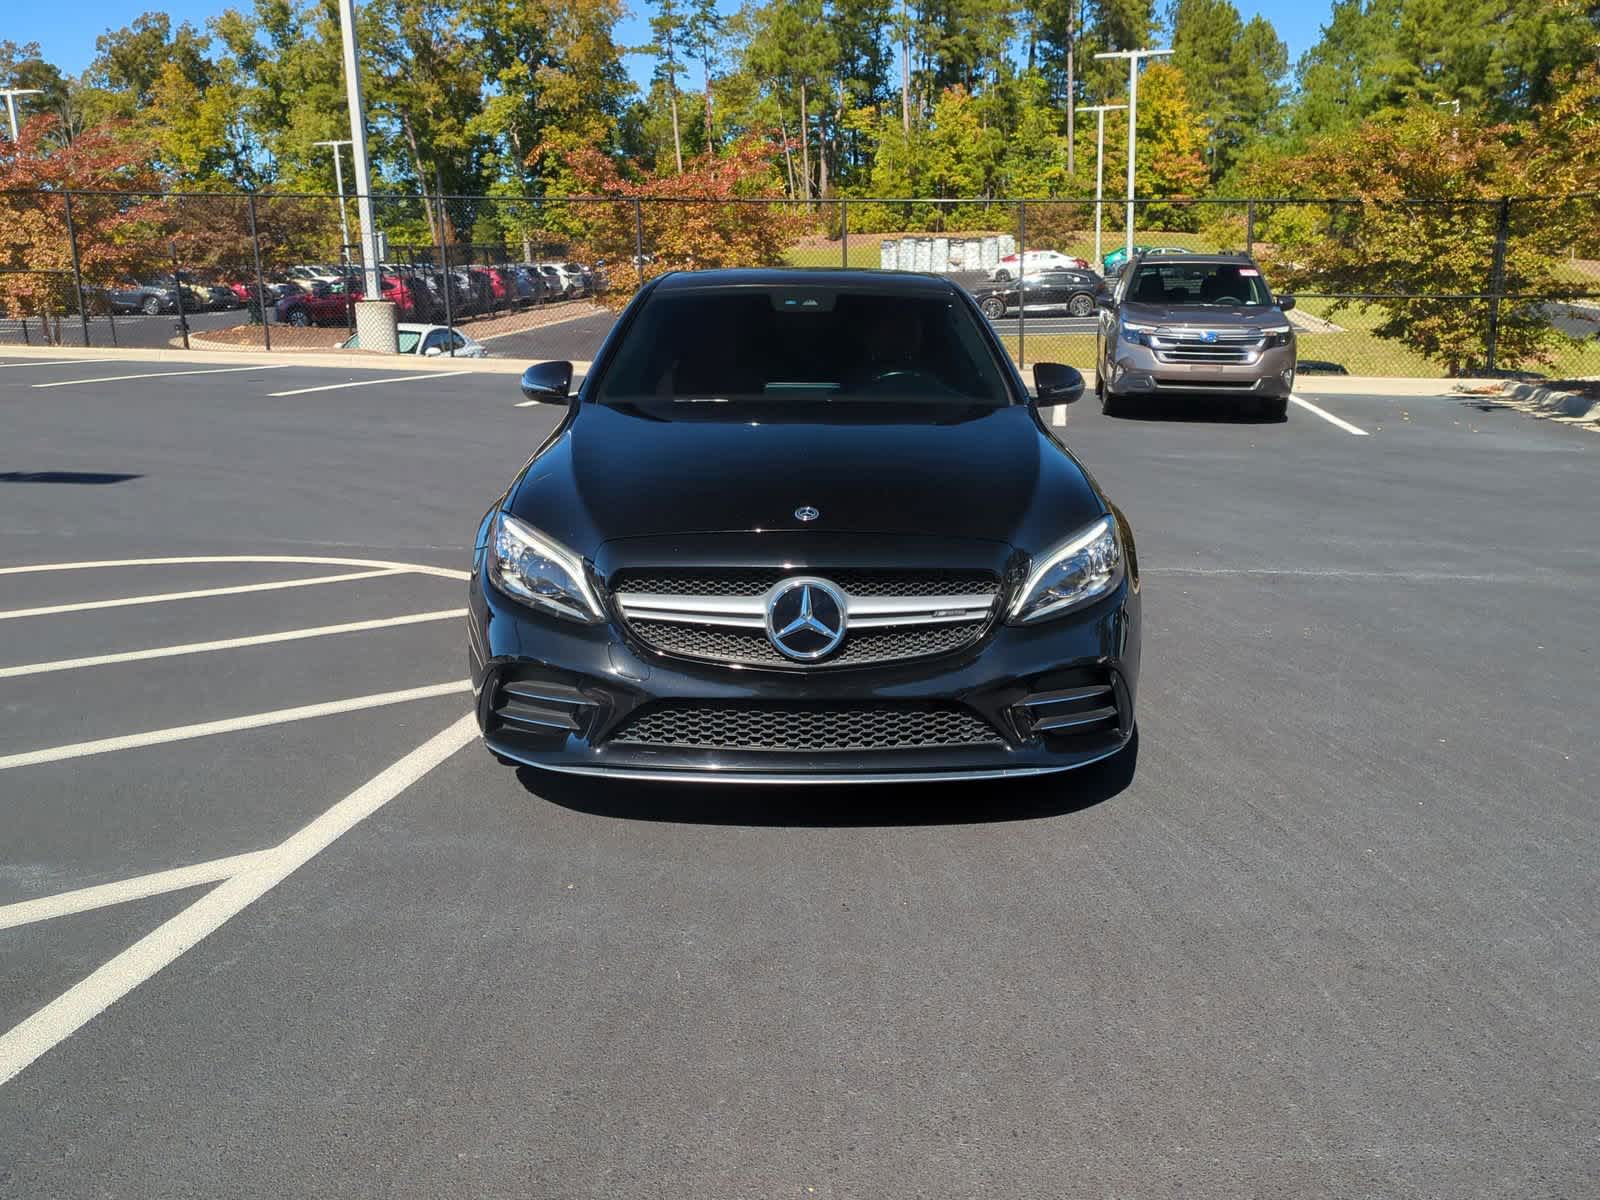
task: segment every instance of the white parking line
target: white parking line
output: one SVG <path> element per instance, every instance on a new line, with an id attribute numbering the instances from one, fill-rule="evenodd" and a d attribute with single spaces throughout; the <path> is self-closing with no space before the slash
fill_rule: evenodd
<path id="1" fill-rule="evenodd" d="M 24 574 L 135 566 L 200 565 L 209 564 L 272 564 L 329 565 L 373 568 L 396 573 L 415 573 L 461 581 L 469 580 L 471 574 L 464 570 L 393 561 L 321 556 L 269 555 L 233 555 L 229 556 L 187 556 L 65 562 L 17 565 L 0 568 L 0 575 Z"/>
<path id="2" fill-rule="evenodd" d="M 1369 436 L 1368 432 L 1344 420 L 1305 400 L 1297 395 L 1291 394 L 1289 398 L 1293 403 L 1352 435 L 1361 436 Z"/>
<path id="3" fill-rule="evenodd" d="M 1056 427 L 1065 427 L 1067 423 L 1067 417 L 1066 406 L 1062 405 L 1058 405 L 1053 408 L 1051 415 L 1051 424 Z"/>
<path id="4" fill-rule="evenodd" d="M 93 358 L 91 359 L 59 360 L 28 360 L 0 363 L 0 367 L 22 367 L 45 366 L 74 365 L 92 362 L 99 362 L 105 360 Z"/>
<path id="5" fill-rule="evenodd" d="M 231 595 L 359 580 L 405 573 L 403 568 L 382 568 L 333 575 L 167 593 L 123 597 L 105 600 L 79 602 L 5 611 L 0 611 L 0 621 L 25 617 L 68 613 L 226 595 Z"/>
<path id="6" fill-rule="evenodd" d="M 258 851 L 232 856 L 26 901 L 0 906 L 0 930 L 150 897 L 202 884 L 219 882 L 262 864 L 263 852 Z"/>
<path id="7" fill-rule="evenodd" d="M 203 642 L 197 642 L 89 657 L 58 660 L 0 668 L 0 679 L 11 678 L 123 663 L 225 650 L 459 618 L 467 615 L 468 609 L 458 608 L 380 619 L 375 619 Z"/>
<path id="8" fill-rule="evenodd" d="M 471 691 L 470 680 L 451 682 L 339 700 L 83 742 L 0 756 L 0 770 L 6 770 L 265 727 Z"/>
<path id="9" fill-rule="evenodd" d="M 261 864 L 227 880 L 88 976 L 0 1037 L 0 1086 L 9 1081 L 37 1059 L 247 907 L 359 823 L 469 743 L 476 735 L 475 720 L 469 713 L 418 747 L 274 848 L 261 853 Z"/>
<path id="10" fill-rule="evenodd" d="M 108 377 L 55 381 L 32 384 L 33 388 L 49 388 L 66 386 L 95 384 L 162 377 L 201 375 L 282 369 L 290 364 L 268 364 L 262 365 L 154 372 L 131 374 Z"/>
<path id="11" fill-rule="evenodd" d="M 269 393 L 270 397 L 284 397 L 349 388 L 372 386 L 382 384 L 446 378 L 472 373 L 465 370 L 411 375 L 316 386 Z"/>

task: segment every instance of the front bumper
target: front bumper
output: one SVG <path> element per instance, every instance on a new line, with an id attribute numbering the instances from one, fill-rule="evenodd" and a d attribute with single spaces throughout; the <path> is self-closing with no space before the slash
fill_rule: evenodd
<path id="1" fill-rule="evenodd" d="M 1228 363 L 1167 362 L 1154 349 L 1118 339 L 1108 385 L 1113 395 L 1150 394 L 1165 392 L 1186 392 L 1266 398 L 1283 398 L 1292 393 L 1297 351 L 1293 345 L 1263 349 L 1252 362 Z"/>
<path id="2" fill-rule="evenodd" d="M 1130 579 L 1098 603 L 1065 618 L 1019 628 L 997 622 L 969 649 L 933 658 L 828 670 L 738 668 L 688 660 L 649 650 L 612 623 L 583 626 L 534 613 L 501 594 L 475 571 L 470 587 L 470 663 L 478 720 L 488 748 L 505 759 L 549 770 L 640 779 L 780 783 L 847 783 L 996 778 L 1042 774 L 1088 765 L 1119 752 L 1132 736 L 1140 649 L 1138 585 Z M 660 710 L 710 705 L 742 713 L 813 711 L 825 715 L 848 705 L 890 710 L 938 709 L 986 728 L 985 744 L 840 749 L 632 744 L 625 736 L 632 720 Z M 1102 687 L 1115 707 L 1115 717 L 1090 729 L 1041 732 L 1035 704 Z M 500 717 L 512 688 L 551 720 L 549 727 L 532 727 Z"/>

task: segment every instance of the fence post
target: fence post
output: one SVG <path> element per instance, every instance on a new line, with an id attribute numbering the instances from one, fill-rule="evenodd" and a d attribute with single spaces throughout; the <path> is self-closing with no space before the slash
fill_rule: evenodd
<path id="1" fill-rule="evenodd" d="M 174 288 L 184 349 L 190 350 L 189 335 L 185 307 L 186 301 L 175 240 L 169 242 L 173 272 Z"/>
<path id="2" fill-rule="evenodd" d="M 89 324 L 86 309 L 86 299 L 82 276 L 80 258 L 74 223 L 71 190 L 64 193 L 65 207 L 65 223 L 68 236 L 74 283 L 76 290 L 80 319 L 85 349 L 90 346 Z"/>
<path id="3" fill-rule="evenodd" d="M 442 194 L 435 197 L 437 219 L 435 227 L 437 232 L 436 248 L 439 256 L 440 272 L 440 281 L 444 305 L 446 326 L 453 330 L 453 309 L 451 279 L 449 271 L 447 241 L 445 235 L 445 220 L 444 201 Z"/>
<path id="4" fill-rule="evenodd" d="M 256 298 L 256 306 L 261 318 L 264 336 L 264 348 L 266 352 L 271 352 L 270 327 L 270 316 L 266 299 L 258 233 L 256 197 L 252 191 L 247 197 L 247 213 L 253 256 L 255 278 L 257 287 Z"/>
<path id="5" fill-rule="evenodd" d="M 1499 202 L 1489 289 L 1489 309 L 1485 351 L 1485 368 L 1492 373 L 1496 368 L 1496 362 L 1501 300 L 1504 291 L 1505 259 L 1509 231 L 1511 199 L 1503 196 Z"/>
<path id="6" fill-rule="evenodd" d="M 1017 285 L 1018 291 L 1018 333 L 1017 366 L 1019 372 L 1025 367 L 1025 304 L 1026 296 L 1024 282 L 1026 271 L 1025 225 L 1025 201 L 1018 201 L 1017 207 L 1018 253 Z"/>
<path id="7" fill-rule="evenodd" d="M 643 240 L 643 230 L 641 200 L 636 197 L 631 202 L 633 214 L 635 241 L 635 262 L 638 286 L 642 286 L 644 281 Z"/>
<path id="8" fill-rule="evenodd" d="M 1246 253 L 1253 256 L 1254 250 L 1255 226 L 1255 201 L 1252 197 L 1246 201 Z"/>
<path id="9" fill-rule="evenodd" d="M 841 239 L 841 268 L 849 269 L 848 248 L 848 213 L 847 200 L 841 196 L 839 203 L 839 212 Z"/>

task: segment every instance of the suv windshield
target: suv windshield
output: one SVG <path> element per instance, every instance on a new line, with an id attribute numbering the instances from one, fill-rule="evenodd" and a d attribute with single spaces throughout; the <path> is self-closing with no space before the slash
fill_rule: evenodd
<path id="1" fill-rule="evenodd" d="M 1152 263 L 1141 264 L 1127 297 L 1131 302 L 1176 305 L 1270 306 L 1271 298 L 1258 269 L 1250 265 L 1237 263 Z"/>
<path id="2" fill-rule="evenodd" d="M 956 297 L 924 297 L 800 286 L 791 288 L 746 288 L 714 292 L 676 291 L 655 293 L 646 302 L 601 382 L 597 400 L 607 404 L 633 404 L 653 400 L 699 402 L 894 399 L 1002 406 L 1011 402 L 1004 378 L 978 326 Z"/>

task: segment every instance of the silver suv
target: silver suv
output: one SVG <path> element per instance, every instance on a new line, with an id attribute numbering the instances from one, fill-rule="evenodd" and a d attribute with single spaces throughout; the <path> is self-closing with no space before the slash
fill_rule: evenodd
<path id="1" fill-rule="evenodd" d="M 1236 396 L 1260 408 L 1271 418 L 1285 420 L 1296 367 L 1296 334 L 1285 314 L 1295 305 L 1293 296 L 1273 297 L 1258 266 L 1247 255 L 1140 254 L 1127 265 L 1111 294 L 1100 301 L 1097 334 L 1096 390 L 1108 415 L 1128 415 L 1139 397 L 1167 393 Z"/>

